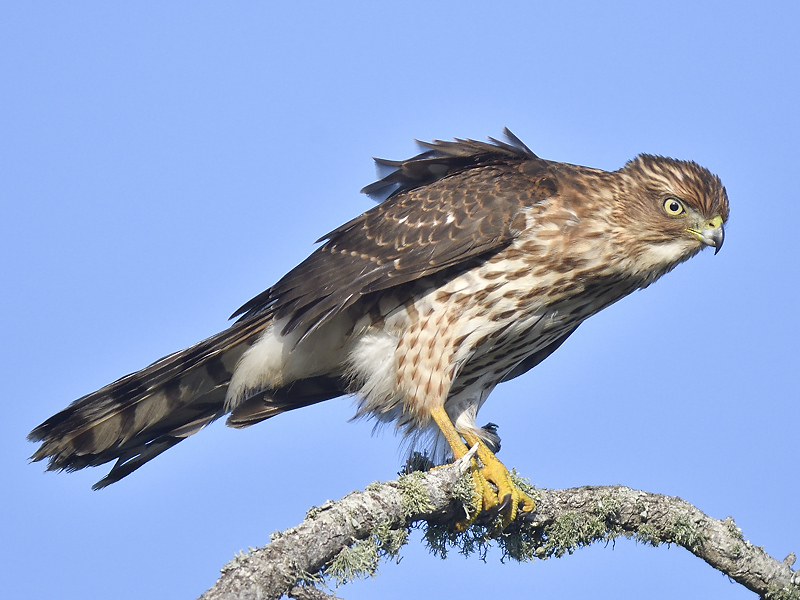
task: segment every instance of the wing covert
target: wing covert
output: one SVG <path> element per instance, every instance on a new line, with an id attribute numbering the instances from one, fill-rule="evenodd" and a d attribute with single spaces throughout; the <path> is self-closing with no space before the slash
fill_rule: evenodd
<path id="1" fill-rule="evenodd" d="M 527 224 L 521 209 L 555 193 L 555 184 L 546 161 L 537 158 L 526 147 L 494 141 L 490 143 L 459 140 L 455 142 L 435 142 L 429 145 L 431 150 L 406 161 L 392 163 L 398 170 L 361 191 L 376 193 L 388 187 L 395 188 L 383 202 L 321 238 L 324 244 L 273 286 L 240 308 L 234 315 L 245 319 L 267 312 L 279 319 L 288 317 L 283 334 L 298 329 L 306 334 L 365 295 L 395 287 L 447 269 L 469 264 L 475 259 L 497 252 L 512 242 Z M 431 181 L 432 173 L 439 177 Z"/>

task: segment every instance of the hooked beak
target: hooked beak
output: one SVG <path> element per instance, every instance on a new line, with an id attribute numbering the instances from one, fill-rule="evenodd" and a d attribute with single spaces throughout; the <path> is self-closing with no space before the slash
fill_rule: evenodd
<path id="1" fill-rule="evenodd" d="M 720 251 L 724 241 L 724 228 L 721 216 L 717 215 L 712 219 L 702 224 L 702 228 L 690 228 L 686 230 L 692 233 L 701 242 L 707 245 L 715 248 L 715 255 Z"/>
<path id="2" fill-rule="evenodd" d="M 703 242 L 709 243 L 715 247 L 714 255 L 716 255 L 722 247 L 724 240 L 724 227 L 722 225 L 712 230 L 703 230 L 704 238 Z"/>

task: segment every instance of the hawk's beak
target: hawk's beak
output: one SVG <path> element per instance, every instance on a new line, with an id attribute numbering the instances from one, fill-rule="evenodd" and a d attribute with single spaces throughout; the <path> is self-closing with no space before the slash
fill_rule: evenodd
<path id="1" fill-rule="evenodd" d="M 689 228 L 688 231 L 695 235 L 702 243 L 715 248 L 715 255 L 720 251 L 724 241 L 724 228 L 721 216 L 717 215 L 712 219 L 702 224 L 702 228 Z"/>
<path id="2" fill-rule="evenodd" d="M 709 243 L 715 247 L 715 255 L 718 253 L 722 246 L 724 241 L 724 227 L 721 225 L 713 229 L 703 231 L 704 242 Z"/>

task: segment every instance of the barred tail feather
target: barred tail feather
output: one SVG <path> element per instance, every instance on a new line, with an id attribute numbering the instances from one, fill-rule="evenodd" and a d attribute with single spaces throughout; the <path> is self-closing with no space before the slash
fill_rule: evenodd
<path id="1" fill-rule="evenodd" d="M 281 388 L 264 391 L 249 398 L 235 407 L 226 422 L 228 426 L 239 429 L 250 426 L 282 413 L 311 405 L 346 394 L 346 380 L 342 377 L 322 375 L 310 377 L 297 380 Z"/>
<path id="2" fill-rule="evenodd" d="M 103 464 L 113 460 L 117 461 L 109 474 L 93 487 L 97 489 L 119 480 L 156 456 L 199 430 L 225 413 L 225 394 L 236 364 L 246 349 L 254 343 L 269 321 L 267 315 L 237 322 L 232 327 L 187 349 L 167 356 L 138 372 L 126 376 L 78 400 L 37 427 L 29 434 L 28 439 L 42 444 L 30 459 L 37 461 L 48 459 L 47 470 L 74 470 Z"/>

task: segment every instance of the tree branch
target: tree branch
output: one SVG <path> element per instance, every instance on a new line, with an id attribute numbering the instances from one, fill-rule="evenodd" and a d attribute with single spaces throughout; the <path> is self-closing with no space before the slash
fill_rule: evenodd
<path id="1" fill-rule="evenodd" d="M 449 529 L 457 519 L 463 519 L 471 494 L 471 479 L 462 476 L 470 464 L 462 459 L 452 466 L 400 476 L 396 481 L 370 484 L 364 491 L 351 493 L 340 500 L 311 509 L 302 523 L 273 536 L 272 543 L 246 554 L 238 555 L 222 569 L 221 578 L 201 596 L 201 600 L 272 599 L 287 593 L 296 598 L 324 598 L 329 596 L 311 586 L 327 579 L 342 583 L 374 572 L 381 556 L 396 556 L 412 525 L 421 524 L 426 530 L 425 538 L 434 553 L 442 555 L 454 547 L 462 552 L 483 551 L 492 541 L 500 546 L 505 556 L 520 560 L 561 556 L 596 541 L 607 541 L 622 535 L 650 545 L 673 543 L 683 547 L 760 596 L 777 600 L 800 599 L 800 572 L 792 570 L 794 553 L 781 562 L 769 556 L 762 548 L 748 543 L 731 517 L 717 521 L 680 498 L 634 490 L 623 486 L 587 487 L 557 490 L 526 489 L 538 502 L 532 520 L 517 519 L 501 536 L 490 538 L 485 527 L 476 525 L 459 535 Z"/>

